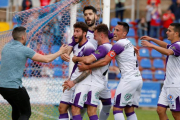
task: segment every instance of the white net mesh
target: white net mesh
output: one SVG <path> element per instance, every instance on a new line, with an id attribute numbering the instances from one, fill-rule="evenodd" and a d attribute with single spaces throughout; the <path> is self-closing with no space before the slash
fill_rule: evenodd
<path id="1" fill-rule="evenodd" d="M 35 8 L 28 10 L 15 13 L 14 15 L 17 25 L 15 26 L 22 26 L 26 27 L 27 31 L 27 43 L 32 49 L 41 54 L 47 54 L 54 53 L 59 50 L 60 46 L 64 43 L 67 44 L 67 39 L 71 38 L 70 33 L 70 19 L 76 19 L 70 17 L 70 8 L 73 3 L 78 3 L 78 7 L 77 13 L 77 20 L 82 21 L 83 15 L 82 11 L 84 6 L 88 5 L 92 5 L 98 9 L 98 14 L 101 15 L 102 11 L 102 4 L 101 0 L 61 0 L 60 2 L 46 6 L 42 7 Z M 57 105 L 58 106 L 61 98 L 62 88 L 62 84 L 64 80 L 68 78 L 69 73 L 68 67 L 68 63 L 64 61 L 59 57 L 50 63 L 42 63 L 33 61 L 29 59 L 27 61 L 23 76 L 23 84 L 26 88 L 29 94 L 32 108 L 32 114 L 30 119 L 35 120 L 41 120 L 50 119 L 48 120 L 58 119 L 59 114 Z M 9 104 L 0 96 L 0 120 L 6 120 L 11 119 L 11 108 Z M 3 46 L 7 43 L 12 40 L 12 30 L 8 31 L 0 32 L 0 53 L 2 50 Z M 1 54 L 0 56 L 0 62 L 1 60 Z M 97 21 L 98 23 L 102 21 Z"/>

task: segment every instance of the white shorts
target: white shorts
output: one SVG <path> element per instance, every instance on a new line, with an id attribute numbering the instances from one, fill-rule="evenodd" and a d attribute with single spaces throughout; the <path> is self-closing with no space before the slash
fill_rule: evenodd
<path id="1" fill-rule="evenodd" d="M 165 108 L 170 107 L 170 110 L 173 111 L 180 111 L 180 87 L 176 88 L 178 87 L 164 87 L 163 85 L 161 93 L 159 97 L 158 106 L 167 107 Z"/>
<path id="2" fill-rule="evenodd" d="M 95 86 L 91 86 L 87 95 L 87 99 L 85 103 L 87 105 L 88 105 L 92 106 L 97 107 L 97 106 L 99 103 L 99 96 L 101 92 L 104 88 L 100 88 Z"/>
<path id="3" fill-rule="evenodd" d="M 139 105 L 139 101 L 141 93 L 142 83 L 143 83 L 142 80 L 129 81 L 125 81 L 121 80 L 116 90 L 114 101 L 114 107 L 121 108 L 127 107 L 129 106 L 138 107 Z"/>
<path id="4" fill-rule="evenodd" d="M 71 104 L 77 107 L 82 108 L 84 107 L 84 103 L 85 103 L 87 99 L 87 95 L 91 87 L 92 86 L 88 85 L 79 84 L 75 87 L 75 91 L 73 92 L 73 96 L 70 102 Z"/>
<path id="5" fill-rule="evenodd" d="M 99 98 L 103 100 L 110 99 L 111 99 L 111 92 L 109 88 L 108 87 L 108 82 L 105 82 L 105 87 L 100 93 Z"/>
<path id="6" fill-rule="evenodd" d="M 71 90 L 65 90 L 61 97 L 61 99 L 60 103 L 68 104 L 69 106 L 71 99 L 72 99 L 74 90 L 70 89 Z"/>

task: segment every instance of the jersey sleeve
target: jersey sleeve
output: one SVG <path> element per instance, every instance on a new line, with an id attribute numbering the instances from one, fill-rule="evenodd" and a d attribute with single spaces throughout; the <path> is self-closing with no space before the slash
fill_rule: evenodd
<path id="1" fill-rule="evenodd" d="M 30 48 L 24 46 L 24 50 L 23 48 L 24 51 L 23 51 L 26 57 L 31 59 L 35 54 L 36 52 Z"/>
<path id="2" fill-rule="evenodd" d="M 172 50 L 173 50 L 174 54 L 176 57 L 180 56 L 180 42 L 178 42 L 173 44 L 168 48 Z"/>
<path id="3" fill-rule="evenodd" d="M 69 46 L 73 47 L 78 43 L 75 42 L 74 35 L 72 38 L 72 42 L 68 44 Z"/>
<path id="4" fill-rule="evenodd" d="M 95 50 L 95 48 L 93 47 L 87 46 L 89 47 L 87 47 L 84 49 L 83 54 L 84 56 L 88 56 L 92 54 Z"/>
<path id="5" fill-rule="evenodd" d="M 117 55 L 124 51 L 124 46 L 119 43 L 115 43 L 108 54 L 108 56 L 112 58 L 112 59 Z"/>
<path id="6" fill-rule="evenodd" d="M 115 36 L 114 35 L 111 31 L 108 31 L 108 38 L 111 39 Z"/>
<path id="7" fill-rule="evenodd" d="M 98 60 L 105 57 L 107 55 L 108 51 L 104 46 L 99 46 L 96 50 L 96 51 L 92 53 L 92 56 L 93 54 L 96 59 L 97 60 Z"/>

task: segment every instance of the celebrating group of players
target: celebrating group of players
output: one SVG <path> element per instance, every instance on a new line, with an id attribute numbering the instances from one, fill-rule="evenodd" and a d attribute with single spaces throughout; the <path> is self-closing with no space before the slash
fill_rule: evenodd
<path id="1" fill-rule="evenodd" d="M 14 40 L 6 44 L 3 49 L 1 55 L 0 86 L 0 93 L 8 102 L 12 107 L 12 120 L 29 120 L 31 113 L 30 99 L 26 90 L 22 85 L 22 81 L 21 79 L 27 58 L 29 58 L 35 61 L 44 62 L 50 62 L 59 56 L 66 61 L 70 60 L 69 54 L 73 51 L 74 56 L 71 60 L 75 63 L 70 78 L 64 82 L 64 90 L 59 107 L 60 117 L 59 115 L 59 120 L 67 120 L 71 119 L 76 120 L 82 120 L 83 115 L 87 111 L 90 120 L 107 120 L 111 107 L 111 93 L 107 86 L 108 81 L 107 81 L 106 76 L 110 62 L 115 58 L 122 76 L 119 84 L 116 90 L 113 108 L 114 120 L 125 120 L 123 113 L 124 109 L 128 120 L 137 120 L 137 117 L 134 111 L 134 107 L 138 107 L 141 91 L 143 81 L 139 70 L 137 58 L 137 50 L 128 39 L 126 36 L 129 30 L 129 25 L 124 22 L 118 22 L 114 29 L 113 33 L 109 32 L 107 25 L 103 24 L 95 25 L 97 18 L 97 10 L 92 6 L 84 6 L 83 12 L 86 23 L 78 22 L 74 24 L 74 33 L 72 38 L 72 42 L 68 45 L 63 45 L 58 52 L 48 55 L 42 55 L 35 52 L 32 49 L 25 46 L 26 40 L 26 28 L 22 27 L 17 27 L 13 30 L 12 35 Z M 143 46 L 149 47 L 155 49 L 163 54 L 167 55 L 166 75 L 163 88 L 159 98 L 157 110 L 160 120 L 168 120 L 166 113 L 167 107 L 170 107 L 173 116 L 175 120 L 180 120 L 180 75 L 179 73 L 180 69 L 179 64 L 180 66 L 180 24 L 176 23 L 172 23 L 168 28 L 167 35 L 172 44 L 170 45 L 162 41 L 146 36 L 141 37 Z M 99 100 L 101 100 L 103 106 L 98 119 L 97 112 L 97 105 L 99 104 Z M 110 43 L 109 38 L 114 40 L 117 42 L 112 46 Z M 152 41 L 158 44 L 160 46 L 153 45 L 148 41 Z M 68 110 L 71 113 L 69 117 Z"/>

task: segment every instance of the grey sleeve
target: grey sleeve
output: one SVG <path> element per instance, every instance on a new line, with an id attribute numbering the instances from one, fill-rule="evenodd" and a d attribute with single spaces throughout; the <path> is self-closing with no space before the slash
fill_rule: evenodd
<path id="1" fill-rule="evenodd" d="M 26 57 L 31 59 L 35 54 L 36 52 L 30 48 L 29 48 L 25 46 L 24 45 L 24 49 L 23 50 L 25 51 L 23 51 Z"/>

